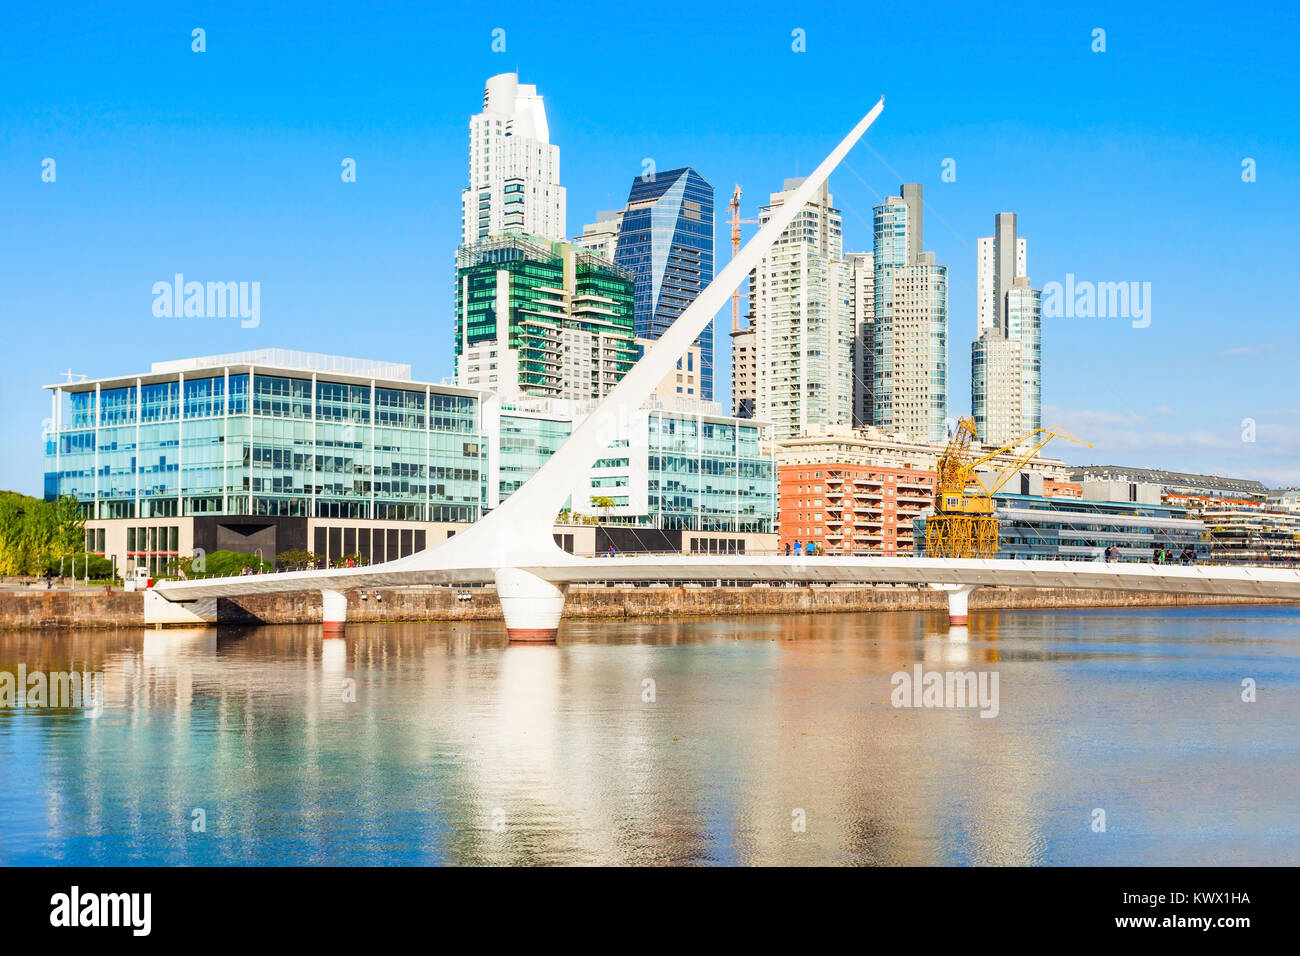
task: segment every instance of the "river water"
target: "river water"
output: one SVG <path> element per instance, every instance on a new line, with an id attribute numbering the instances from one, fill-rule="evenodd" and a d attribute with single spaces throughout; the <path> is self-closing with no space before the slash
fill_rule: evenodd
<path id="1" fill-rule="evenodd" d="M 902 612 L 614 622 L 565 622 L 558 646 L 508 646 L 500 623 L 349 625 L 345 639 L 322 641 L 318 626 L 177 631 L 0 632 L 0 672 L 102 672 L 102 707 L 0 707 L 0 864 L 1300 864 L 1300 608 L 1235 606 L 1215 608 L 976 612 L 968 629 L 949 632 L 945 615 Z M 916 675 L 982 673 L 994 707 L 895 707 L 896 674 Z M 1249 679 L 1257 699 L 1242 700 Z"/>

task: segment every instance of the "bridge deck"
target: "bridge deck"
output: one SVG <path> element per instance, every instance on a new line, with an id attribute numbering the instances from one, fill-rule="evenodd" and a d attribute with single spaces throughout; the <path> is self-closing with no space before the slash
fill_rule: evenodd
<path id="1" fill-rule="evenodd" d="M 1244 567 L 1148 565 L 982 559 L 934 559 L 903 557 L 804 557 L 722 556 L 579 558 L 562 554 L 546 566 L 519 565 L 520 569 L 556 584 L 608 581 L 801 581 L 831 583 L 934 584 L 1101 589 L 1300 600 L 1300 570 Z M 286 591 L 493 583 L 496 567 L 409 567 L 401 561 L 370 568 L 336 569 L 159 583 L 155 590 L 170 602 Z"/>

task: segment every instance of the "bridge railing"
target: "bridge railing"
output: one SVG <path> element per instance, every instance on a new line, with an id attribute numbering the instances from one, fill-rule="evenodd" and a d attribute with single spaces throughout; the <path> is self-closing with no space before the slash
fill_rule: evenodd
<path id="1" fill-rule="evenodd" d="M 788 558 L 792 563 L 805 558 L 876 557 L 901 558 L 924 557 L 913 552 L 850 554 L 830 551 L 802 552 L 786 552 L 782 549 L 755 549 L 742 552 L 694 552 L 686 553 L 670 550 L 622 551 L 584 556 L 597 560 L 643 560 L 649 558 L 678 558 L 682 557 L 716 559 L 722 562 L 732 558 Z M 1248 562 L 1199 559 L 1185 564 L 1176 557 L 1165 566 L 1235 567 L 1286 569 L 1300 569 L 1300 559 L 1285 559 L 1266 562 Z M 253 577 L 308 570 L 344 570 L 331 564 L 314 568 L 278 567 L 268 571 L 237 572 L 233 574 L 199 573 L 180 578 L 157 576 L 154 580 L 223 580 L 242 577 Z M 1154 564 L 1152 560 L 1121 559 L 1110 563 L 1100 558 L 1059 556 L 1037 556 L 1018 559 L 1053 564 Z M 357 568 L 370 567 L 370 563 L 363 562 L 352 567 Z"/>

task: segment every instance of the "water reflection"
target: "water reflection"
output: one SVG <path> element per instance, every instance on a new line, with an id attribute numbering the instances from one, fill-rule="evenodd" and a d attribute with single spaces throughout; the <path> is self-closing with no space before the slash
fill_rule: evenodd
<path id="1" fill-rule="evenodd" d="M 0 863 L 765 863 L 956 864 L 1297 862 L 1300 811 L 1288 797 L 1300 782 L 1300 746 L 1294 733 L 1300 677 L 1293 608 L 1235 608 L 1148 611 L 983 612 L 965 628 L 948 628 L 945 614 L 900 613 L 566 623 L 559 646 L 507 645 L 498 625 L 350 625 L 345 639 L 324 641 L 313 626 L 134 632 L 11 632 L 0 636 L 0 670 L 89 670 L 105 674 L 104 712 L 0 710 Z M 919 664 L 932 671 L 997 671 L 1001 690 L 999 715 L 985 720 L 975 710 L 899 709 L 890 705 L 891 675 Z M 1263 688 L 1255 706 L 1239 701 L 1243 675 Z M 1105 806 L 1111 832 L 1092 834 L 1089 813 Z M 196 807 L 206 813 L 206 831 L 192 827 Z"/>

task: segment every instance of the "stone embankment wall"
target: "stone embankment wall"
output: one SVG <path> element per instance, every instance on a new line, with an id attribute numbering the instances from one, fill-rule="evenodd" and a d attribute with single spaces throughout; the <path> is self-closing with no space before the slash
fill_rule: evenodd
<path id="1" fill-rule="evenodd" d="M 564 618 L 614 619 L 679 616 L 838 613 L 891 610 L 947 611 L 947 600 L 944 592 L 906 587 L 767 587 L 721 588 L 688 586 L 635 588 L 572 588 L 566 602 Z M 50 591 L 42 589 L 0 591 L 0 628 L 107 628 L 144 626 L 143 594 L 117 591 L 110 596 L 103 589 Z M 347 620 L 357 622 L 500 620 L 500 608 L 492 588 L 469 589 L 429 588 L 351 592 L 348 596 Z M 1288 603 L 1251 598 L 1199 597 L 1137 592 L 1064 589 L 980 588 L 971 595 L 969 609 L 1040 609 Z M 321 598 L 312 591 L 218 600 L 218 620 L 224 624 L 293 624 L 321 622 Z"/>
<path id="2" fill-rule="evenodd" d="M 105 628 L 142 627 L 144 622 L 143 592 L 126 592 L 115 588 L 111 594 L 102 588 L 55 589 L 47 590 L 43 582 L 28 588 L 0 591 L 0 628 Z"/>

